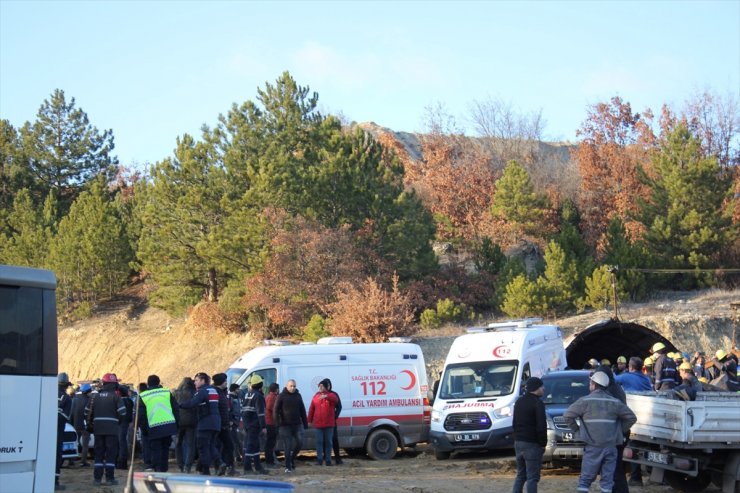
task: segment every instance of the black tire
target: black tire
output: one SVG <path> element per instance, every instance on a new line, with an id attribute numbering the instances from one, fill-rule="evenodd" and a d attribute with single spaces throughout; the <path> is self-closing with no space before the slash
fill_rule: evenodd
<path id="1" fill-rule="evenodd" d="M 398 441 L 395 435 L 390 431 L 386 429 L 378 429 L 370 433 L 366 445 L 366 451 L 368 456 L 376 460 L 389 460 L 395 457 L 398 446 Z"/>
<path id="2" fill-rule="evenodd" d="M 711 482 L 711 475 L 705 471 L 699 473 L 697 477 L 692 477 L 673 471 L 666 471 L 664 476 L 667 483 L 676 490 L 688 493 L 697 493 L 703 491 Z"/>
<path id="3" fill-rule="evenodd" d="M 451 452 L 447 451 L 441 451 L 435 448 L 434 452 L 435 458 L 438 460 L 446 460 L 450 458 Z"/>

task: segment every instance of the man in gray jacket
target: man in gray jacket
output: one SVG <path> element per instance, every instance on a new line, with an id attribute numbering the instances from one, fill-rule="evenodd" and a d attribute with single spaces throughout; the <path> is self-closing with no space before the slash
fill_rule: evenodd
<path id="1" fill-rule="evenodd" d="M 617 458 L 617 446 L 622 444 L 625 436 L 636 421 L 636 417 L 629 407 L 606 392 L 610 379 L 604 372 L 598 371 L 591 376 L 590 394 L 579 399 L 568 408 L 563 415 L 565 421 L 579 436 L 585 445 L 577 491 L 588 492 L 591 484 L 600 472 L 600 488 L 602 493 L 611 493 L 614 486 L 614 474 Z"/>

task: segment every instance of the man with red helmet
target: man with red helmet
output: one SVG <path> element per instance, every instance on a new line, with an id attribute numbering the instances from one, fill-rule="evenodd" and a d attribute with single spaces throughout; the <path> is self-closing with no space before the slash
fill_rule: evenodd
<path id="1" fill-rule="evenodd" d="M 120 421 L 126 417 L 126 407 L 117 392 L 118 380 L 114 373 L 106 373 L 102 378 L 102 388 L 98 394 L 92 397 L 86 409 L 87 422 L 92 425 L 95 441 L 94 485 L 100 485 L 102 481 L 104 471 L 108 486 L 117 484 L 114 475 L 119 446 L 118 439 Z"/>

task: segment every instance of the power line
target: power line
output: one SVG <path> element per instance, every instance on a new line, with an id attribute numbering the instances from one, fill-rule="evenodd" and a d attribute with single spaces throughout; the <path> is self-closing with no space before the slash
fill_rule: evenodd
<path id="1" fill-rule="evenodd" d="M 709 272 L 719 274 L 733 274 L 740 273 L 740 268 L 732 268 L 726 269 L 722 268 L 712 269 L 655 269 L 633 268 L 625 268 L 621 270 L 628 271 L 650 273 L 663 273 L 667 274 L 682 273 L 694 273 Z"/>

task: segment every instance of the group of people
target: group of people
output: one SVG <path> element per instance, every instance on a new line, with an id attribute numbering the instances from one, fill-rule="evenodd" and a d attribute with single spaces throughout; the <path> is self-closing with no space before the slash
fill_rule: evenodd
<path id="1" fill-rule="evenodd" d="M 718 389 L 711 384 L 723 380 L 729 390 L 737 390 L 737 357 L 734 353 L 718 350 L 713 361 L 707 361 L 703 352 L 696 352 L 692 359 L 686 354 L 668 351 L 664 343 L 658 342 L 651 347 L 651 354 L 644 361 L 639 357 L 619 357 L 613 368 L 609 360 L 588 360 L 585 368 L 591 370 L 589 394 L 577 400 L 563 413 L 563 419 L 585 444 L 582 459 L 577 491 L 586 493 L 598 475 L 601 492 L 628 493 L 630 485 L 642 486 L 642 473 L 640 467 L 634 467 L 627 479 L 622 460 L 622 453 L 631 428 L 637 419 L 633 411 L 627 406 L 625 391 L 671 391 L 662 394 L 686 400 L 695 400 L 697 391 Z M 540 398 L 544 395 L 544 383 L 540 378 L 532 377 L 526 381 L 523 396 L 518 399 L 514 407 L 513 420 L 517 474 L 513 487 L 513 493 L 522 493 L 526 484 L 527 493 L 537 492 L 544 451 L 547 441 L 547 425 L 544 405 Z"/>
<path id="2" fill-rule="evenodd" d="M 78 433 L 82 447 L 81 465 L 86 468 L 90 434 L 94 435 L 93 483 L 116 485 L 115 468 L 127 468 L 129 453 L 127 445 L 135 424 L 141 434 L 141 451 L 146 470 L 167 472 L 173 436 L 179 472 L 190 473 L 197 458 L 196 471 L 202 474 L 236 475 L 236 461 L 242 462 L 244 474 L 268 474 L 267 468 L 277 467 L 276 448 L 279 437 L 283 442 L 285 474 L 294 471 L 297 457 L 303 446 L 304 431 L 310 426 L 314 429 L 318 465 L 341 464 L 336 426 L 342 407 L 340 396 L 333 391 L 330 378 L 322 379 L 307 411 L 294 380 L 289 380 L 281 392 L 278 383 L 270 383 L 266 397 L 263 391 L 264 381 L 260 375 L 252 374 L 244 391 L 236 383 L 228 386 L 226 373 L 210 375 L 200 372 L 193 378 L 185 377 L 174 391 L 162 386 L 160 378 L 151 374 L 145 383 L 139 384 L 138 393 L 132 396 L 129 387 L 121 384 L 114 373 L 107 373 L 99 380 L 83 384 L 71 396 L 69 390 L 72 385 L 66 372 L 58 375 L 59 390 L 56 489 L 65 489 L 59 482 L 62 459 L 62 437 L 65 424 L 70 421 Z M 259 455 L 264 442 L 264 464 Z M 242 444 L 241 427 L 245 436 Z"/>

